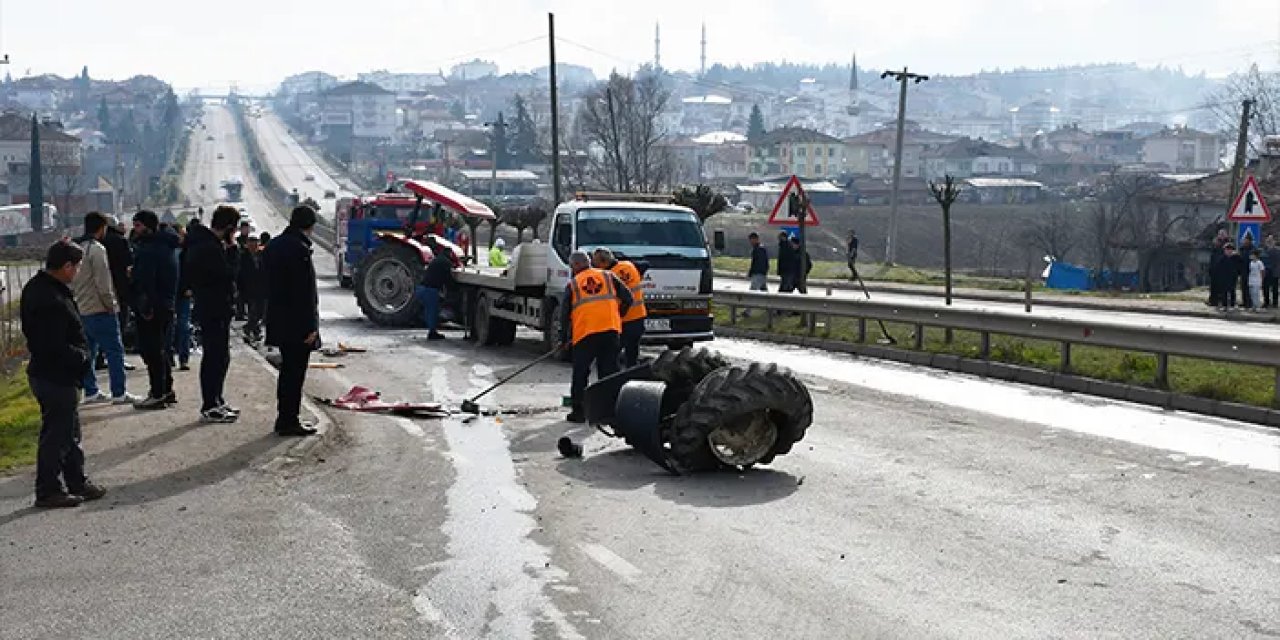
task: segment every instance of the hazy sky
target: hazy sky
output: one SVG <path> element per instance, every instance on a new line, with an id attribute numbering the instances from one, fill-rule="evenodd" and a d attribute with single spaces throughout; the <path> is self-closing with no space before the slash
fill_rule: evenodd
<path id="1" fill-rule="evenodd" d="M 70 75 L 88 63 L 92 76 L 111 79 L 147 72 L 181 87 L 225 85 L 232 80 L 244 87 L 273 86 L 285 75 L 315 68 L 346 76 L 370 69 L 435 70 L 477 56 L 496 61 L 504 71 L 529 69 L 546 63 L 546 12 L 556 12 L 559 58 L 607 73 L 612 67 L 625 71 L 653 58 L 654 22 L 662 24 L 662 61 L 667 68 L 697 69 L 700 22 L 707 22 L 709 64 L 773 60 L 846 62 L 856 49 L 860 64 L 873 68 L 907 65 L 926 73 L 965 73 L 987 68 L 1039 67 L 1073 63 L 1118 61 L 1174 66 L 1221 75 L 1257 62 L 1266 68 L 1280 68 L 1280 0 L 917 0 L 906 2 L 839 0 L 642 0 L 623 2 L 604 0 L 225 0 L 197 3 L 182 0 L 0 0 L 0 53 L 9 53 L 13 76 L 49 72 Z"/>

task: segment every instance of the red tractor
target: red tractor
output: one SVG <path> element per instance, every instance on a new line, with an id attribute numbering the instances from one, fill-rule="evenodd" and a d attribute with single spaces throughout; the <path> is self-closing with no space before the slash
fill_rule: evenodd
<path id="1" fill-rule="evenodd" d="M 492 220 L 496 216 L 489 207 L 471 198 L 433 182 L 410 180 L 401 183 L 408 194 L 380 194 L 368 201 L 368 206 L 352 206 L 346 221 L 347 231 L 343 259 L 353 267 L 352 283 L 359 306 L 366 317 L 378 325 L 405 327 L 421 325 L 421 306 L 413 293 L 433 255 L 425 240 L 432 236 L 438 245 L 450 251 L 456 267 L 461 267 L 466 259 L 461 248 L 443 237 L 444 228 L 441 222 L 446 211 L 469 218 Z M 444 316 L 448 318 L 455 310 L 447 303 Z"/>

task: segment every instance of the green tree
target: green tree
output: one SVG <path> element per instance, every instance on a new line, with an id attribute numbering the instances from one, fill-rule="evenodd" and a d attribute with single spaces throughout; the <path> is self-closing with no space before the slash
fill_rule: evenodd
<path id="1" fill-rule="evenodd" d="M 501 170 L 510 168 L 511 160 L 510 142 L 507 131 L 508 125 L 505 121 L 502 112 L 498 112 L 496 121 L 490 123 L 490 143 L 497 169 Z"/>
<path id="2" fill-rule="evenodd" d="M 43 230 L 43 204 L 44 200 L 43 187 L 43 178 L 39 124 L 36 115 L 33 113 L 31 121 L 31 140 L 29 170 L 29 184 L 28 189 L 32 230 L 36 232 Z"/>
<path id="3" fill-rule="evenodd" d="M 674 192 L 673 199 L 674 204 L 690 208 L 704 221 L 716 214 L 728 208 L 728 202 L 724 195 L 717 193 L 707 185 L 698 185 L 694 187 L 683 186 Z"/>
<path id="4" fill-rule="evenodd" d="M 763 116 L 758 104 L 753 104 L 749 119 L 747 133 L 748 140 L 752 143 L 758 142 L 766 133 Z"/>
<path id="5" fill-rule="evenodd" d="M 110 112 L 104 95 L 100 100 L 97 111 L 97 117 L 100 129 L 106 134 L 111 128 Z"/>
<path id="6" fill-rule="evenodd" d="M 452 117 L 457 120 L 461 120 L 465 119 L 466 113 L 465 107 L 461 101 L 454 101 L 451 105 L 449 111 Z"/>
<path id="7" fill-rule="evenodd" d="M 524 97 L 517 94 L 512 101 L 512 105 L 515 111 L 515 117 L 511 125 L 511 130 L 509 138 L 511 155 L 515 164 L 522 166 L 528 163 L 536 163 L 543 157 L 538 144 L 538 134 L 536 125 L 528 109 L 527 102 Z"/>

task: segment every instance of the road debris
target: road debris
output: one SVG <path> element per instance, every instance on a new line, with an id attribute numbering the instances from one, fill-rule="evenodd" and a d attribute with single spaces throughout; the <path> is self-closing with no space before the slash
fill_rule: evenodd
<path id="1" fill-rule="evenodd" d="M 326 406 L 359 412 L 387 414 L 411 417 L 440 418 L 447 417 L 452 414 L 443 408 L 440 403 L 388 402 L 382 400 L 380 392 L 356 385 L 343 395 L 332 399 L 316 397 L 316 401 Z"/>
<path id="2" fill-rule="evenodd" d="M 560 454 L 566 458 L 581 458 L 583 455 L 583 448 L 581 444 L 575 443 L 568 437 L 564 436 L 559 439 L 557 444 Z"/>

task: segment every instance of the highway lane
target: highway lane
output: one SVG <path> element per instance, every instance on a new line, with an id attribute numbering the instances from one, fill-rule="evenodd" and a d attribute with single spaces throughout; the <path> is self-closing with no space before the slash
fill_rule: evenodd
<path id="1" fill-rule="evenodd" d="M 274 112 L 264 109 L 260 117 L 250 119 L 251 126 L 258 137 L 259 144 L 278 181 L 288 190 L 297 189 L 301 199 L 311 198 L 321 205 L 321 216 L 332 223 L 336 198 L 324 198 L 326 192 L 332 192 L 337 198 L 349 194 L 334 177 L 329 176 L 289 134 L 286 126 Z M 309 174 L 314 180 L 305 179 Z"/>
<path id="2" fill-rule="evenodd" d="M 941 637 L 1249 637 L 1280 633 L 1274 602 L 1280 599 L 1280 556 L 1277 552 L 1280 439 L 1273 430 L 893 364 L 734 340 L 714 343 L 734 358 L 775 360 L 795 368 L 811 385 L 818 413 L 808 439 L 769 468 L 746 473 L 672 479 L 616 441 L 559 421 L 569 371 L 563 365 L 541 365 L 486 398 L 483 404 L 520 412 L 475 420 L 421 421 L 340 413 L 341 441 L 322 466 L 299 471 L 291 495 L 327 517 L 361 559 L 365 577 L 390 586 L 433 634 L 446 637 L 728 638 Z M 439 401 L 451 406 L 537 354 L 537 337 L 525 331 L 512 349 L 480 349 L 456 339 L 427 343 L 421 331 L 374 328 L 362 319 L 351 295 L 326 277 L 321 282 L 322 330 L 326 341 L 359 344 L 371 352 L 345 357 L 340 371 L 312 372 L 311 392 L 331 396 L 357 383 L 373 386 L 390 398 Z M 567 433 L 585 443 L 585 460 L 560 460 L 554 440 Z"/>

